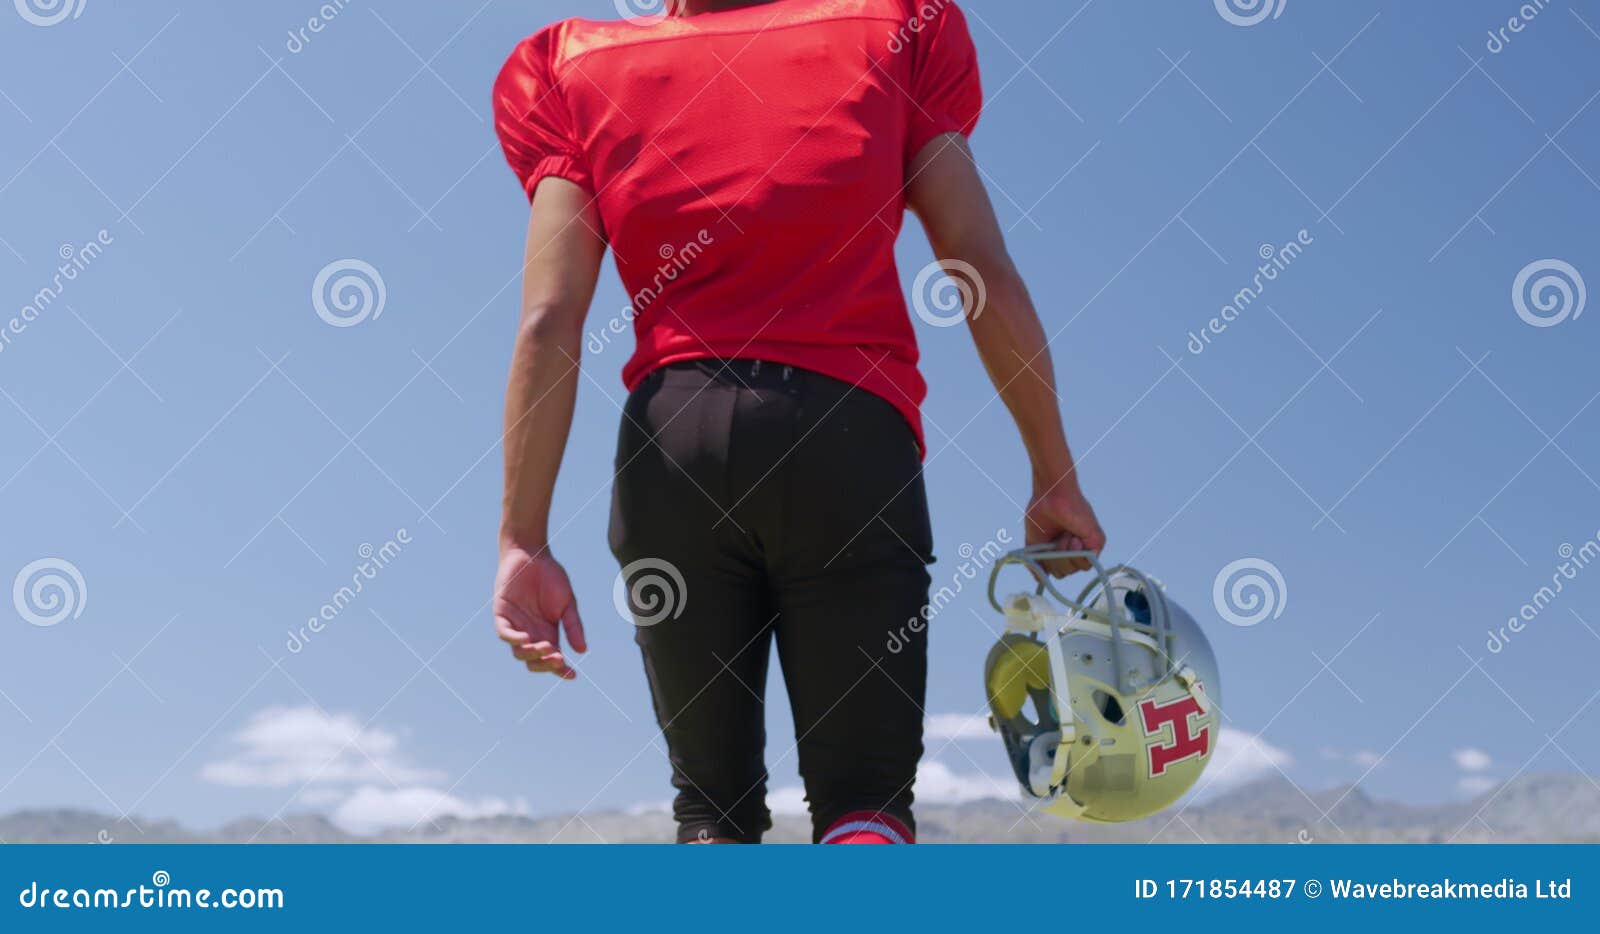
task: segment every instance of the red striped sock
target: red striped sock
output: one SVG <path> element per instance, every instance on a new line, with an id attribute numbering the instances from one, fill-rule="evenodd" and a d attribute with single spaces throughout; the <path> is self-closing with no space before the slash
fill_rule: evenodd
<path id="1" fill-rule="evenodd" d="M 845 814 L 832 823 L 822 835 L 820 842 L 824 844 L 910 844 L 915 842 L 914 835 L 907 825 L 893 816 L 881 812 L 866 810 L 859 810 Z"/>

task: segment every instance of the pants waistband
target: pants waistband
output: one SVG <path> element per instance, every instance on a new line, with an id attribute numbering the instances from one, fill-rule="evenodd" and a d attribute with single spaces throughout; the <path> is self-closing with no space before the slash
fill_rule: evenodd
<path id="1" fill-rule="evenodd" d="M 702 358 L 665 364 L 655 372 L 664 374 L 675 373 L 697 374 L 718 382 L 757 388 L 769 388 L 802 384 L 809 378 L 815 379 L 819 375 L 795 366 L 756 359 L 734 358 Z"/>

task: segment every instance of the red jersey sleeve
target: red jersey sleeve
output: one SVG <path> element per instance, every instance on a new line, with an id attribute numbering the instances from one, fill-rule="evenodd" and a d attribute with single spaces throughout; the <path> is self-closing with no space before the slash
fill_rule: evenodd
<path id="1" fill-rule="evenodd" d="M 983 101 L 977 56 L 964 14 L 952 1 L 941 5 L 925 3 L 915 4 L 918 28 L 913 43 L 910 127 L 907 139 L 906 158 L 908 162 L 932 140 L 945 133 L 958 132 L 969 137 L 977 124 Z"/>
<path id="2" fill-rule="evenodd" d="M 497 77 L 493 91 L 494 125 L 507 160 L 530 199 L 539 181 L 548 176 L 562 177 L 579 185 L 593 196 L 595 188 L 564 97 L 556 81 L 552 67 L 558 26 L 546 28 L 519 43 Z"/>

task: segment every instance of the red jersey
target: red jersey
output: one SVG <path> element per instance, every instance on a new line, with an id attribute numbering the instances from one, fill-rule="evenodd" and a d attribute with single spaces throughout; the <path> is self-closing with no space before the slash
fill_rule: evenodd
<path id="1" fill-rule="evenodd" d="M 923 445 L 919 407 L 927 391 L 893 253 L 905 210 L 909 163 L 921 149 L 943 133 L 972 133 L 983 103 L 976 57 L 964 15 L 951 0 L 778 0 L 730 11 L 632 22 L 570 19 L 545 28 L 518 44 L 494 84 L 494 119 L 507 159 L 530 197 L 542 177 L 563 177 L 590 192 L 628 295 L 637 348 L 622 373 L 629 390 L 660 365 L 698 357 L 758 358 L 820 372 L 879 395 L 902 412 Z"/>

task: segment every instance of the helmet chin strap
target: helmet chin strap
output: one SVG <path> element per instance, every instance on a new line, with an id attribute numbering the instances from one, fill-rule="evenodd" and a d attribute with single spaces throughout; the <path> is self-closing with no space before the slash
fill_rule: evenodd
<path id="1" fill-rule="evenodd" d="M 1041 806 L 1061 816 L 1078 817 L 1086 811 L 1087 807 L 1073 799 L 1065 784 L 1065 775 L 1068 752 L 1073 745 L 1071 740 L 1064 740 L 1052 750 L 1059 736 L 1071 735 L 1073 731 L 1069 724 L 1060 734 L 1054 732 L 1042 734 L 1035 738 L 1030 749 L 1030 791 L 1043 802 Z"/>
<path id="2" fill-rule="evenodd" d="M 1029 744 L 1029 784 L 1031 792 L 1051 805 L 1063 799 L 1079 814 L 1084 808 L 1072 801 L 1064 787 L 1078 738 L 1071 701 L 1070 682 L 1061 636 L 1069 628 L 1086 624 L 1110 631 L 1110 625 L 1081 619 L 1070 619 L 1055 610 L 1041 595 L 1014 594 L 1004 602 L 1004 611 L 1010 631 L 1026 634 L 1037 640 L 1042 633 L 1051 672 L 1051 695 L 1059 728 L 1036 735 Z M 1085 765 L 1090 755 L 1098 756 L 1098 746 L 1084 748 L 1078 764 Z"/>
<path id="3" fill-rule="evenodd" d="M 1080 747 L 1071 700 L 1071 689 L 1062 642 L 1057 631 L 1045 642 L 1052 675 L 1052 694 L 1060 727 L 1058 732 L 1042 734 L 1034 739 L 1030 749 L 1030 786 L 1035 795 L 1047 800 L 1047 807 L 1066 816 L 1079 816 L 1086 807 L 1075 801 L 1067 788 L 1068 769 L 1086 766 L 1099 757 L 1099 747 L 1088 734 L 1084 736 L 1091 742 Z M 1074 752 L 1081 749 L 1077 761 L 1072 760 Z M 1053 755 L 1050 747 L 1054 743 Z"/>

